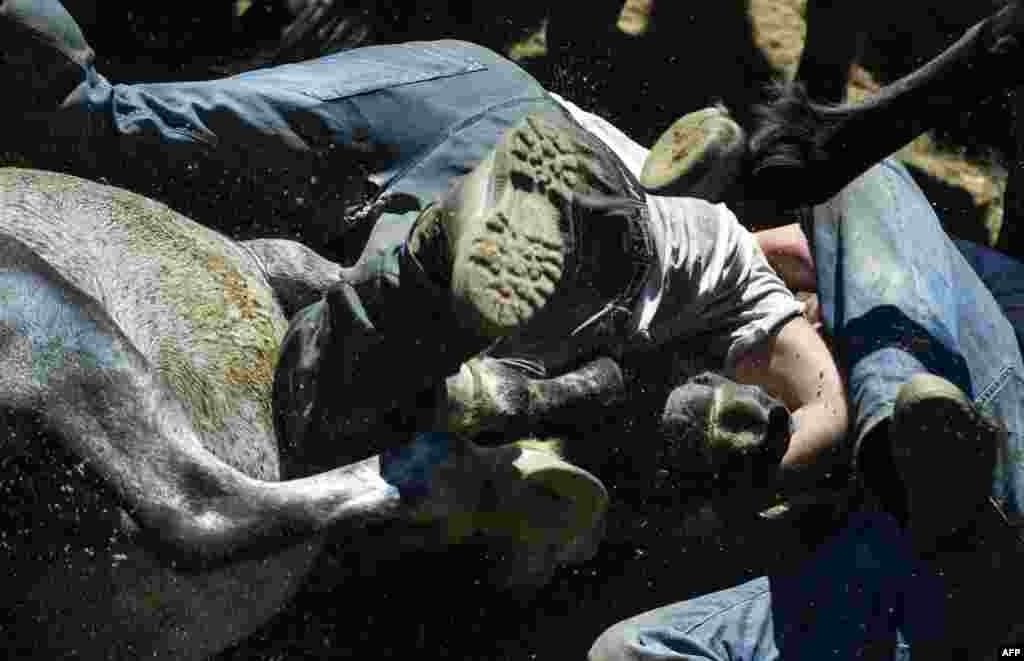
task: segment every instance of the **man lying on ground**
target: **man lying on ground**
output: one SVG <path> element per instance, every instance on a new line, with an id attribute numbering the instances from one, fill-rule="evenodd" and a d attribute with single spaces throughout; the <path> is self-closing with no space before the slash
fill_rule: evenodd
<path id="1" fill-rule="evenodd" d="M 53 447 L 95 480 L 81 491 L 104 498 L 96 546 L 58 564 L 45 561 L 54 547 L 3 546 L 26 564 L 10 562 L 22 637 L 33 650 L 117 646 L 132 655 L 182 657 L 218 649 L 268 618 L 303 571 L 288 564 L 274 595 L 250 609 L 224 603 L 223 593 L 254 597 L 246 577 L 223 582 L 217 568 L 276 565 L 277 554 L 327 530 L 355 535 L 371 526 L 396 543 L 433 525 L 446 543 L 480 533 L 539 554 L 540 571 L 575 558 L 597 532 L 608 498 L 598 478 L 559 457 L 553 444 L 525 443 L 481 448 L 468 438 L 518 415 L 540 420 L 578 398 L 622 388 L 617 365 L 602 354 L 624 355 L 638 347 L 686 345 L 715 356 L 740 379 L 768 385 L 791 408 L 798 427 L 787 446 L 789 418 L 780 405 L 757 408 L 760 426 L 782 428 L 759 461 L 775 470 L 784 451 L 780 481 L 807 477 L 811 467 L 825 466 L 846 425 L 842 386 L 827 351 L 751 237 L 722 205 L 646 197 L 635 180 L 646 153 L 604 122 L 549 94 L 517 66 L 484 49 L 457 41 L 365 48 L 322 59 L 203 83 L 111 85 L 91 67 L 92 52 L 59 2 L 9 0 L 0 6 L 4 67 L 38 82 L 10 100 L 61 125 L 79 127 L 89 149 L 117 149 L 133 141 L 154 141 L 170 151 L 196 149 L 299 164 L 322 153 L 361 160 L 381 191 L 355 219 L 373 226 L 359 262 L 342 268 L 295 242 L 274 239 L 234 242 L 136 196 L 59 175 L 10 170 L 1 177 L 4 279 L 0 315 L 9 329 L 0 399 L 14 419 L 40 422 L 52 435 Z M 535 360 L 548 374 L 517 371 L 516 350 L 537 341 L 553 349 Z M 702 401 L 751 410 L 746 391 L 722 385 Z M 39 451 L 26 430 L 5 452 Z M 54 482 L 35 474 L 21 476 L 33 485 Z M 493 357 L 470 360 L 488 347 Z"/>
<path id="2" fill-rule="evenodd" d="M 92 68 L 92 51 L 57 2 L 7 1 L 7 29 L 31 35 L 28 61 L 55 74 L 29 101 L 65 130 L 75 127 L 95 150 L 136 141 L 151 141 L 175 149 L 194 149 L 299 163 L 329 152 L 334 160 L 357 159 L 381 191 L 357 219 L 374 227 L 356 265 L 338 270 L 341 280 L 319 301 L 321 291 L 307 287 L 310 305 L 297 312 L 283 346 L 274 389 L 281 424 L 292 443 L 313 437 L 329 456 L 339 436 L 366 429 L 396 429 L 395 411 L 421 410 L 423 401 L 444 400 L 485 381 L 486 360 L 463 370 L 466 357 L 486 349 L 491 357 L 527 356 L 550 376 L 564 375 L 597 354 L 624 355 L 637 348 L 672 346 L 713 355 L 737 381 L 763 386 L 791 409 L 795 428 L 781 463 L 780 483 L 806 483 L 827 470 L 846 428 L 846 408 L 838 372 L 823 343 L 800 315 L 801 306 L 769 267 L 754 240 L 725 207 L 691 199 L 668 199 L 645 195 L 636 180 L 647 152 L 607 123 L 548 92 L 514 64 L 476 45 L 451 41 L 362 48 L 321 59 L 197 83 L 112 85 Z M 332 267 L 270 241 L 248 243 L 273 280 Z M 339 351 L 345 369 L 323 369 L 329 351 Z M 399 421 L 403 434 L 427 424 L 424 420 Z M 522 385 L 526 376 L 505 371 L 497 377 Z M 343 395 L 346 407 L 331 405 Z"/>
<path id="3" fill-rule="evenodd" d="M 893 658 L 894 649 L 910 646 L 921 659 L 961 658 L 998 641 L 972 639 L 976 632 L 946 611 L 950 579 L 929 564 L 936 551 L 972 532 L 996 538 L 1007 554 L 1001 576 L 1018 576 L 1024 471 L 1021 464 L 1024 387 L 1020 337 L 1024 336 L 1020 307 L 1024 265 L 988 249 L 947 237 L 929 203 L 903 166 L 884 159 L 830 197 L 821 196 L 838 183 L 834 172 L 854 172 L 868 153 L 899 147 L 885 139 L 911 135 L 929 124 L 935 106 L 948 118 L 956 106 L 968 110 L 980 94 L 976 81 L 957 96 L 967 71 L 989 83 L 1020 61 L 1019 33 L 1024 12 L 1016 2 L 976 27 L 943 55 L 866 103 L 833 109 L 810 105 L 792 88 L 770 108 L 752 142 L 754 163 L 771 170 L 774 183 L 789 185 L 783 197 L 798 201 L 801 187 L 824 201 L 803 209 L 803 222 L 760 233 L 761 247 L 794 289 L 817 292 L 813 318 L 832 343 L 849 391 L 853 419 L 851 445 L 855 466 L 883 506 L 880 512 L 858 512 L 840 535 L 822 546 L 808 563 L 719 592 L 645 613 L 611 627 L 593 646 L 591 659 L 748 659 Z M 877 125 L 885 130 L 864 135 L 866 143 L 843 154 L 835 137 Z M 1017 614 L 998 607 L 971 614 L 1007 625 Z M 993 585 L 984 555 L 975 583 Z"/>

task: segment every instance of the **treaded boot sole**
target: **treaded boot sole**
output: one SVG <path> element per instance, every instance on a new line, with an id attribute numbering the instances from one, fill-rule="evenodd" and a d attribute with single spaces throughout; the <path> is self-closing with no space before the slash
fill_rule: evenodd
<path id="1" fill-rule="evenodd" d="M 639 181 L 647 193 L 663 196 L 683 196 L 698 197 L 713 202 L 719 201 L 736 176 L 745 150 L 745 135 L 741 127 L 722 109 L 712 107 L 685 115 L 672 124 L 659 138 L 646 157 Z"/>
<path id="2" fill-rule="evenodd" d="M 999 425 L 979 413 L 961 390 L 941 377 L 929 374 L 917 374 L 902 387 L 898 395 L 889 434 L 894 460 L 906 488 L 909 531 L 920 550 L 931 550 L 938 541 L 955 533 L 969 524 L 988 501 L 995 461 L 996 447 L 1002 431 Z"/>
<path id="3" fill-rule="evenodd" d="M 585 179 L 589 148 L 541 119 L 531 116 L 509 131 L 495 150 L 493 169 L 493 202 L 485 219 L 448 218 L 449 232 L 454 239 L 452 291 L 459 312 L 467 322 L 488 337 L 502 337 L 524 325 L 550 300 L 564 275 L 566 243 L 563 234 L 563 213 L 573 190 Z"/>
<path id="4" fill-rule="evenodd" d="M 558 457 L 558 442 L 522 441 L 493 448 L 479 448 L 482 457 L 494 467 L 495 475 L 488 488 L 492 492 L 484 498 L 483 506 L 474 516 L 476 529 L 486 534 L 526 545 L 567 545 L 579 538 L 589 536 L 602 521 L 608 505 L 608 493 L 601 481 L 589 472 Z"/>

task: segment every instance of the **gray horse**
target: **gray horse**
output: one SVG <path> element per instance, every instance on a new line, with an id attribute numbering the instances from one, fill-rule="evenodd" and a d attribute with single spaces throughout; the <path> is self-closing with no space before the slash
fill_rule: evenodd
<path id="1" fill-rule="evenodd" d="M 9 647 L 29 656 L 200 658 L 225 648 L 265 623 L 298 588 L 329 530 L 384 545 L 445 546 L 482 532 L 529 554 L 531 566 L 542 573 L 592 551 L 608 499 L 600 482 L 535 440 L 485 448 L 446 434 L 422 434 L 410 445 L 370 457 L 365 445 L 336 448 L 334 470 L 287 480 L 289 460 L 300 465 L 304 448 L 290 448 L 275 430 L 273 387 L 278 351 L 290 323 L 285 313 L 323 295 L 338 279 L 338 266 L 296 243 L 282 240 L 235 242 L 139 195 L 62 174 L 3 168 L 0 173 L 0 401 L 6 431 L 0 451 L 0 482 L 7 511 L 1 540 L 7 590 L 0 606 L 13 618 Z M 467 387 L 454 375 L 449 390 L 460 393 Z M 480 396 L 458 408 L 479 406 Z"/>

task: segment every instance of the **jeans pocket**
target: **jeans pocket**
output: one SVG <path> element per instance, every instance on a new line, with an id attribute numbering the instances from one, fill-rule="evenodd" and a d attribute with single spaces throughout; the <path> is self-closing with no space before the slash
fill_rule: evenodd
<path id="1" fill-rule="evenodd" d="M 378 46 L 355 49 L 309 61 L 277 68 L 279 83 L 310 97 L 325 102 L 403 85 L 423 82 L 487 69 L 486 65 L 473 56 L 473 46 L 456 42 L 444 43 L 424 43 Z"/>

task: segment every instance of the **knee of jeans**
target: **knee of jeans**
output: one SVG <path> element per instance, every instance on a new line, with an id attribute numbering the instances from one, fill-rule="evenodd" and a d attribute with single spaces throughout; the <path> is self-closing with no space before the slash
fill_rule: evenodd
<path id="1" fill-rule="evenodd" d="M 588 653 L 587 661 L 635 661 L 638 657 L 630 652 L 638 644 L 639 637 L 637 629 L 626 622 L 620 622 L 607 629 L 596 639 Z"/>

